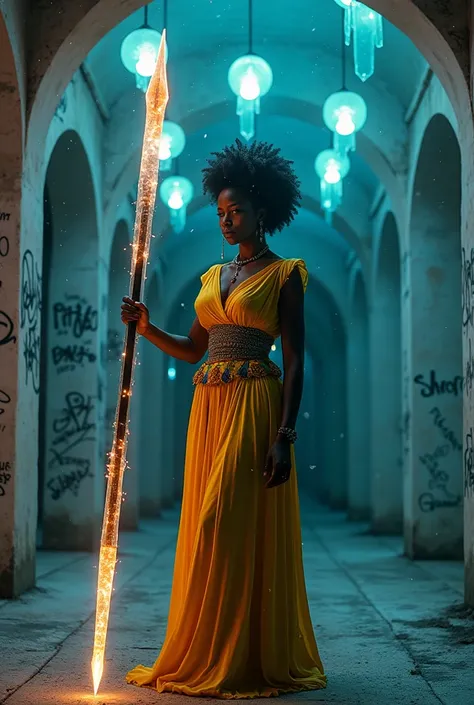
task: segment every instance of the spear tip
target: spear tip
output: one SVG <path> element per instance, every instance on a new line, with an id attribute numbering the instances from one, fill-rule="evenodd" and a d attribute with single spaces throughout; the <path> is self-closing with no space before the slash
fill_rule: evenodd
<path id="1" fill-rule="evenodd" d="M 155 69 L 150 81 L 146 95 L 147 106 L 155 110 L 165 107 L 168 101 L 169 96 L 166 67 L 166 54 L 167 50 L 166 43 L 166 29 L 164 29 L 161 38 Z"/>

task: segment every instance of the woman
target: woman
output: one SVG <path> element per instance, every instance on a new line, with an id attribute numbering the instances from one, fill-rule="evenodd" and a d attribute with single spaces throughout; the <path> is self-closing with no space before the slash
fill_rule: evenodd
<path id="1" fill-rule="evenodd" d="M 196 364 L 209 349 L 209 357 L 194 376 L 195 392 L 188 428 L 184 488 L 167 630 L 161 652 L 153 667 L 138 666 L 127 674 L 127 682 L 170 692 L 227 699 L 259 697 L 326 687 L 326 680 L 312 629 L 303 574 L 299 509 L 293 447 L 296 436 L 295 427 L 303 386 L 304 330 L 303 299 L 308 277 L 303 260 L 283 259 L 268 249 L 264 238 L 292 222 L 300 199 L 299 183 L 288 160 L 282 158 L 276 148 L 264 142 L 244 146 L 240 141 L 213 156 L 204 170 L 203 189 L 217 205 L 217 214 L 224 239 L 240 249 L 232 263 L 212 266 L 201 278 L 202 287 L 195 303 L 196 318 L 187 337 L 168 334 L 152 325 L 145 305 L 123 298 L 122 322 L 137 321 L 138 332 L 170 356 Z M 285 378 L 280 382 L 281 371 L 268 357 L 272 343 L 281 333 Z"/>

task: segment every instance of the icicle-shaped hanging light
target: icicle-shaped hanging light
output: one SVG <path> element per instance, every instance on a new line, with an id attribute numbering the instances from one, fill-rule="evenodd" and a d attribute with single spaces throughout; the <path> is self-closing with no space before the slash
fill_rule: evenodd
<path id="1" fill-rule="evenodd" d="M 320 179 L 320 198 L 321 206 L 326 213 L 332 213 L 338 208 L 342 201 L 343 189 L 343 180 L 349 171 L 350 167 L 350 162 L 347 156 L 342 156 L 338 154 L 332 149 L 328 149 L 320 152 L 315 161 L 315 170 Z"/>
<path id="2" fill-rule="evenodd" d="M 236 60 L 230 67 L 228 77 L 229 84 L 232 90 L 237 96 L 237 114 L 240 119 L 240 133 L 246 140 L 250 140 L 255 134 L 255 115 L 260 113 L 260 98 L 270 90 L 273 80 L 272 70 L 267 62 L 262 58 L 253 54 L 243 56 Z"/>
<path id="3" fill-rule="evenodd" d="M 273 83 L 273 73 L 267 61 L 253 53 L 253 31 L 252 0 L 248 0 L 248 28 L 249 34 L 248 53 L 234 61 L 229 70 L 228 81 L 231 89 L 237 97 L 237 114 L 240 119 L 240 133 L 246 140 L 250 140 L 255 134 L 255 115 L 260 113 L 260 98 L 268 93 Z"/>
<path id="4" fill-rule="evenodd" d="M 334 134 L 333 145 L 336 152 L 343 156 L 349 151 L 354 151 L 356 143 L 355 135 L 364 126 L 367 116 L 367 109 L 366 104 L 362 97 L 355 93 L 347 90 L 343 90 L 332 94 L 326 99 L 323 108 L 323 119 L 326 125 Z"/>
<path id="5" fill-rule="evenodd" d="M 121 59 L 124 66 L 128 71 L 135 75 L 137 88 L 146 93 L 151 77 L 154 72 L 161 40 L 161 33 L 151 28 L 148 22 L 148 6 L 144 7 L 144 24 L 139 28 L 133 31 L 125 37 L 121 45 Z M 168 52 L 166 47 L 166 62 L 168 57 Z"/>
<path id="6" fill-rule="evenodd" d="M 351 35 L 353 39 L 354 61 L 355 73 L 362 81 L 366 81 L 374 72 L 374 62 L 375 48 L 383 47 L 383 19 L 381 15 L 357 0 L 336 0 L 334 1 L 345 10 L 344 25 L 346 46 L 351 44 Z"/>
<path id="7" fill-rule="evenodd" d="M 160 196 L 164 203 L 169 207 L 171 224 L 175 233 L 179 233 L 183 231 L 186 223 L 186 210 L 193 197 L 194 189 L 190 180 L 182 176 L 170 176 L 163 181 L 160 187 Z"/>

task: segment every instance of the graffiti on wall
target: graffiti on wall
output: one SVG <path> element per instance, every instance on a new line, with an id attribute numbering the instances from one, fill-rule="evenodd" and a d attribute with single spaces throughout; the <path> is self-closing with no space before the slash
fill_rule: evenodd
<path id="1" fill-rule="evenodd" d="M 470 427 L 465 437 L 464 458 L 463 468 L 464 478 L 464 496 L 470 498 L 474 496 L 474 458 L 473 435 L 473 429 Z"/>
<path id="2" fill-rule="evenodd" d="M 2 441 L 2 436 L 7 428 L 7 424 L 12 422 L 11 415 L 13 411 L 12 396 L 12 390 L 7 391 L 9 381 L 7 376 L 8 372 L 4 364 L 0 369 L 5 375 L 4 379 L 0 379 L 0 456 L 0 498 L 6 496 L 7 488 L 13 477 L 13 461 L 7 449 L 8 442 Z M 10 232 L 14 226 L 12 214 L 0 207 L 0 291 L 6 287 L 3 278 L 3 270 L 11 253 Z M 0 346 L 17 343 L 17 337 L 14 327 L 13 316 L 3 308 L 0 312 Z"/>
<path id="3" fill-rule="evenodd" d="M 430 373 L 429 380 L 426 380 L 423 374 L 419 374 L 414 377 L 414 383 L 419 386 L 421 396 L 426 397 L 445 395 L 452 395 L 457 396 L 462 394 L 464 381 L 462 376 L 457 375 L 448 380 L 441 380 L 437 379 L 436 371 L 431 368 Z"/>
<path id="4" fill-rule="evenodd" d="M 55 333 L 59 336 L 71 336 L 77 340 L 82 338 L 87 333 L 92 333 L 98 330 L 98 311 L 81 296 L 77 295 L 68 295 L 65 301 L 56 302 L 53 306 L 53 325 Z"/>
<path id="5" fill-rule="evenodd" d="M 84 456 L 84 451 L 87 444 L 96 442 L 96 425 L 94 419 L 94 406 L 92 396 L 87 396 L 79 392 L 73 391 L 66 394 L 63 408 L 57 417 L 53 419 L 53 436 L 49 450 L 48 471 L 55 474 L 46 483 L 53 500 L 58 500 L 65 492 L 69 491 L 76 497 L 83 481 L 88 477 L 93 477 L 90 459 Z"/>
<path id="6" fill-rule="evenodd" d="M 464 247 L 462 249 L 462 323 L 464 328 L 466 328 L 473 325 L 474 319 L 474 248 L 471 248 L 470 254 L 468 256 Z"/>
<path id="7" fill-rule="evenodd" d="M 54 345 L 51 351 L 52 355 L 52 361 L 56 371 L 59 374 L 73 371 L 77 368 L 82 368 L 95 362 L 97 358 L 96 354 L 92 351 L 89 345 L 79 344 Z"/>
<path id="8" fill-rule="evenodd" d="M 462 451 L 462 446 L 455 433 L 450 427 L 445 417 L 437 406 L 428 411 L 434 425 L 444 441 L 439 442 L 433 451 L 422 454 L 418 457 L 428 474 L 428 486 L 427 491 L 421 493 L 418 498 L 418 506 L 422 512 L 431 512 L 439 509 L 457 507 L 461 505 L 462 496 L 453 492 L 449 487 L 452 480 L 450 472 L 446 469 L 446 463 L 443 468 L 443 462 L 447 458 L 447 465 L 450 469 L 457 466 L 459 455 Z"/>
<path id="9" fill-rule="evenodd" d="M 6 412 L 6 407 L 11 403 L 11 398 L 9 394 L 3 390 L 0 389 L 0 417 Z M 6 425 L 2 423 L 2 419 L 0 418 L 0 432 L 1 433 L 5 431 Z"/>
<path id="10" fill-rule="evenodd" d="M 30 380 L 35 393 L 39 394 L 40 358 L 40 322 L 42 298 L 42 281 L 37 263 L 31 250 L 26 250 L 22 258 L 21 277 L 20 327 L 24 331 L 23 352 L 25 364 L 26 376 L 25 384 L 29 384 Z"/>
<path id="11" fill-rule="evenodd" d="M 53 327 L 55 334 L 59 337 L 67 337 L 69 341 L 62 343 L 58 342 L 51 350 L 52 362 L 57 373 L 71 372 L 95 363 L 97 359 L 97 355 L 94 349 L 94 340 L 87 335 L 96 332 L 98 325 L 98 318 L 97 311 L 84 297 L 76 295 L 67 295 L 64 301 L 56 302 L 53 306 Z"/>
<path id="12" fill-rule="evenodd" d="M 6 492 L 6 488 L 12 478 L 12 464 L 8 461 L 4 461 L 0 460 L 0 497 L 5 496 Z"/>

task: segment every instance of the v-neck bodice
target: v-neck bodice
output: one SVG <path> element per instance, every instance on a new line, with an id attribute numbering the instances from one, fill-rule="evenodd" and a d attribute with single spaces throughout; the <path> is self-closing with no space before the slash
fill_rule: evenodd
<path id="1" fill-rule="evenodd" d="M 225 301 L 223 301 L 222 282 L 222 270 L 225 265 L 218 265 L 218 272 L 219 294 L 220 299 L 223 310 L 225 311 L 227 304 L 227 302 L 237 289 L 246 284 L 246 282 L 261 274 L 268 268 L 272 267 L 277 264 L 283 261 L 282 259 L 273 261 L 236 284 L 236 286 L 230 291 L 228 291 Z"/>
<path id="2" fill-rule="evenodd" d="M 307 285 L 308 275 L 305 263 L 300 259 L 283 259 L 274 261 L 241 282 L 229 293 L 223 306 L 221 295 L 221 273 L 222 265 L 214 265 L 201 276 L 202 287 L 195 302 L 195 309 L 201 325 L 208 330 L 213 326 L 225 323 L 258 328 L 277 338 L 280 333 L 280 328 L 278 312 L 278 302 L 280 290 L 296 266 L 300 272 L 305 290 Z"/>

